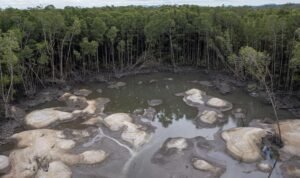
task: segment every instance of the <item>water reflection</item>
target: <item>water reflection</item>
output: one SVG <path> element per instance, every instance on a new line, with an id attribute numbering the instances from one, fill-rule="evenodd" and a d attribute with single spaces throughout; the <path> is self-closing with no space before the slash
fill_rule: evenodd
<path id="1" fill-rule="evenodd" d="M 197 73 L 183 74 L 178 74 L 156 73 L 158 74 L 133 76 L 122 79 L 126 86 L 118 89 L 109 89 L 105 83 L 96 84 L 94 83 L 83 84 L 76 87 L 90 89 L 94 91 L 89 97 L 89 99 L 100 97 L 109 97 L 111 100 L 104 112 L 108 114 L 121 112 L 132 113 L 138 109 L 142 111 L 149 108 L 147 100 L 158 99 L 163 100 L 162 105 L 154 106 L 155 111 L 154 119 L 149 121 L 145 117 L 142 121 L 150 122 L 156 128 L 154 133 L 150 142 L 137 152 L 133 152 L 130 147 L 114 138 L 107 135 L 100 129 L 96 136 L 83 144 L 83 147 L 92 147 L 98 144 L 102 146 L 99 141 L 105 138 L 117 145 L 131 155 L 130 159 L 123 166 L 124 175 L 129 178 L 150 178 L 155 177 L 155 170 L 158 168 L 150 161 L 153 155 L 162 145 L 166 139 L 177 137 L 192 138 L 201 136 L 209 140 L 215 140 L 217 134 L 224 130 L 240 126 L 244 126 L 254 118 L 273 117 L 272 108 L 249 96 L 241 89 L 236 89 L 232 94 L 226 95 L 220 95 L 217 91 L 212 88 L 204 87 L 196 83 L 188 82 L 195 80 L 209 80 L 207 76 Z M 247 111 L 245 121 L 237 119 L 229 112 L 223 113 L 226 118 L 226 122 L 211 128 L 199 127 L 195 124 L 195 119 L 198 113 L 197 108 L 190 107 L 183 102 L 182 97 L 175 96 L 175 93 L 179 93 L 192 88 L 197 88 L 206 91 L 208 95 L 219 97 L 227 100 L 233 103 L 234 109 L 241 108 Z M 227 164 L 227 170 L 222 177 L 266 177 L 266 174 L 256 171 L 255 165 L 249 164 L 241 163 L 233 159 L 224 152 L 210 152 L 210 156 L 214 157 Z M 102 169 L 106 171 L 113 170 L 115 174 L 118 170 L 108 164 Z M 283 118 L 288 118 L 290 114 L 281 110 L 278 115 Z M 51 102 L 39 107 L 42 108 L 52 106 Z M 162 80 L 165 78 L 172 78 L 175 80 Z M 102 93 L 96 92 L 98 89 L 102 89 Z M 79 172 L 81 170 L 76 168 Z"/>

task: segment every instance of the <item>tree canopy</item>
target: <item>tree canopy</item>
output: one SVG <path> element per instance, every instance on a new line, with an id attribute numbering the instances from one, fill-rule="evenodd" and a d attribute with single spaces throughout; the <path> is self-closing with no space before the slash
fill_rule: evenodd
<path id="1" fill-rule="evenodd" d="M 0 35 L 1 92 L 7 98 L 12 98 L 15 84 L 25 94 L 30 94 L 38 87 L 50 82 L 72 79 L 78 75 L 88 75 L 101 72 L 101 70 L 122 71 L 133 68 L 142 59 L 154 59 L 165 65 L 169 65 L 173 67 L 188 65 L 201 68 L 226 70 L 238 73 L 243 73 L 244 69 L 249 72 L 242 77 L 250 76 L 261 71 L 252 71 L 252 58 L 259 58 L 258 64 L 268 68 L 274 81 L 274 86 L 279 89 L 299 89 L 300 71 L 300 9 L 291 7 L 269 8 L 239 7 L 204 7 L 184 5 L 185 6 L 137 7 L 114 7 L 92 8 L 80 8 L 68 7 L 64 9 L 56 9 L 52 6 L 48 6 L 44 9 L 36 8 L 26 10 L 6 9 L 0 11 Z"/>

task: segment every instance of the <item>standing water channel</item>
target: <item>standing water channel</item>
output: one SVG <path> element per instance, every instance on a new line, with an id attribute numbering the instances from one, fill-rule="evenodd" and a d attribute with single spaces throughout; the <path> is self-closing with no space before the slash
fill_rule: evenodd
<path id="1" fill-rule="evenodd" d="M 100 149 L 106 152 L 108 156 L 103 162 L 89 165 L 83 164 L 78 164 L 70 165 L 70 169 L 74 178 L 119 178 L 185 178 L 208 177 L 221 177 L 225 178 L 242 177 L 244 178 L 251 177 L 259 178 L 268 177 L 269 172 L 260 171 L 257 167 L 258 161 L 250 163 L 244 162 L 234 158 L 226 151 L 226 143 L 220 136 L 223 131 L 233 128 L 246 126 L 254 119 L 274 118 L 272 109 L 270 105 L 264 103 L 261 99 L 250 96 L 244 89 L 235 87 L 231 93 L 223 95 L 213 86 L 202 85 L 194 81 L 210 81 L 210 77 L 205 74 L 196 72 L 182 74 L 162 73 L 145 74 L 125 77 L 117 80 L 125 83 L 125 86 L 115 87 L 107 87 L 111 84 L 103 83 L 88 83 L 77 85 L 74 90 L 83 88 L 93 91 L 86 98 L 92 100 L 99 97 L 109 98 L 110 102 L 106 106 L 103 112 L 99 116 L 103 118 L 116 113 L 127 113 L 132 116 L 137 124 L 144 125 L 149 129 L 139 129 L 149 133 L 149 137 L 145 143 L 136 147 L 121 139 L 122 129 L 118 130 L 111 130 L 104 124 L 90 124 L 86 125 L 82 124 L 85 120 L 75 120 L 70 122 L 57 125 L 51 128 L 57 130 L 74 129 L 87 131 L 91 133 L 89 136 L 76 142 L 76 146 L 72 148 L 70 152 L 76 154 L 89 150 L 95 150 Z M 232 103 L 232 109 L 227 111 L 222 112 L 224 121 L 217 124 L 208 126 L 197 124 L 198 108 L 187 105 L 183 100 L 183 96 L 176 96 L 176 94 L 184 92 L 194 88 L 205 91 L 207 95 L 225 100 Z M 195 157 L 203 159 L 222 167 L 223 171 L 213 174 L 208 174 L 194 167 L 192 161 Z M 172 147 L 170 151 L 166 149 L 167 141 L 173 138 L 184 138 L 188 140 L 188 146 L 177 150 Z M 236 118 L 232 111 L 239 108 L 242 109 L 246 117 L 243 120 Z M 206 143 L 212 143 L 213 147 L 209 147 L 206 151 L 202 149 L 197 149 L 194 143 L 197 138 L 201 139 L 196 143 L 202 143 L 201 147 L 206 147 Z M 283 177 L 280 167 L 280 161 L 275 168 L 271 177 Z M 288 111 L 280 110 L 278 114 L 280 118 L 285 119 L 292 118 L 292 116 Z M 33 109 L 43 109 L 60 103 L 55 101 L 41 105 Z M 146 116 L 145 112 L 150 112 L 154 117 L 150 119 Z M 151 100 L 158 101 L 154 106 L 149 106 Z M 5 150 L 5 154 L 9 154 L 11 150 Z M 128 128 L 132 126 L 135 131 L 136 127 L 129 124 Z M 100 88 L 103 92 L 97 92 Z"/>

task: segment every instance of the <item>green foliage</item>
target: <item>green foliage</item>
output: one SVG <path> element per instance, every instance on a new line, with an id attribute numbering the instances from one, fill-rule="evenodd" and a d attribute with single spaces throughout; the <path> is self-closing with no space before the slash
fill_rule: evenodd
<path id="1" fill-rule="evenodd" d="M 238 61 L 238 56 L 236 54 L 232 53 L 232 54 L 228 56 L 228 60 L 229 64 L 234 66 L 234 64 L 235 66 Z"/>
<path id="2" fill-rule="evenodd" d="M 64 18 L 61 13 L 57 13 L 56 11 L 52 10 L 47 10 L 44 12 L 40 12 L 39 16 L 38 17 L 39 21 L 41 24 L 44 32 L 48 33 L 50 35 L 54 35 L 64 28 L 65 28 L 65 25 Z"/>
<path id="3" fill-rule="evenodd" d="M 124 52 L 125 50 L 125 45 L 126 45 L 124 40 L 121 40 L 118 44 L 117 48 L 119 52 Z"/>
<path id="4" fill-rule="evenodd" d="M 212 25 L 213 21 L 211 15 L 208 13 L 200 13 L 199 16 L 198 16 L 194 19 L 192 25 L 193 23 L 193 25 L 196 29 L 198 31 L 201 33 L 204 33 L 212 31 L 213 23 Z"/>
<path id="5" fill-rule="evenodd" d="M 292 80 L 295 81 L 300 81 L 300 42 L 297 41 L 294 46 L 292 54 L 292 59 L 291 59 L 289 64 L 290 70 L 291 68 L 293 73 Z M 298 40 L 300 41 L 300 39 Z"/>
<path id="6" fill-rule="evenodd" d="M 0 80 L 1 84 L 3 84 L 5 86 L 9 84 L 10 82 L 10 76 L 6 75 L 4 75 Z"/>
<path id="7" fill-rule="evenodd" d="M 78 62 L 81 58 L 81 56 L 80 52 L 79 52 L 75 50 L 74 49 L 73 53 L 75 57 L 75 58 Z"/>
<path id="8" fill-rule="evenodd" d="M 259 81 L 264 80 L 268 73 L 267 68 L 269 64 L 269 56 L 265 53 L 256 51 L 256 50 L 251 47 L 247 46 L 241 48 L 239 54 L 243 65 L 248 74 L 249 74 L 259 80 Z"/>
<path id="9" fill-rule="evenodd" d="M 47 44 L 48 46 L 47 42 L 39 42 L 41 43 L 36 43 L 35 46 L 36 50 L 38 54 L 38 58 L 37 63 L 41 65 L 44 65 L 48 63 L 50 59 L 48 55 L 47 54 Z"/>
<path id="10" fill-rule="evenodd" d="M 91 25 L 90 30 L 91 38 L 96 40 L 97 41 L 102 42 L 104 37 L 104 35 L 107 29 L 107 27 L 105 23 L 101 18 L 97 17 L 98 18 L 93 19 L 93 21 Z"/>
<path id="11" fill-rule="evenodd" d="M 161 13 L 157 14 L 152 17 L 151 18 L 149 22 L 145 27 L 144 30 L 147 41 L 147 42 L 152 43 L 154 43 L 158 41 L 163 34 L 172 33 L 172 29 L 173 31 L 175 27 L 176 26 L 175 21 L 172 17 L 172 15 L 169 11 L 168 13 Z"/>
<path id="12" fill-rule="evenodd" d="M 83 38 L 81 43 L 80 44 L 81 50 L 83 55 L 95 55 L 96 53 L 96 51 L 98 47 L 98 43 L 95 41 L 89 41 L 88 38 L 84 37 L 86 38 Z"/>
<path id="13" fill-rule="evenodd" d="M 216 39 L 215 40 L 217 44 L 218 45 L 220 50 L 221 50 L 223 55 L 226 56 L 227 56 L 231 55 L 233 51 L 230 36 L 228 31 L 225 31 L 223 35 L 221 36 L 216 36 Z"/>
<path id="14" fill-rule="evenodd" d="M 130 69 L 145 60 L 155 60 L 165 64 L 175 66 L 186 65 L 233 71 L 245 79 L 249 76 L 261 79 L 266 75 L 266 71 L 270 70 L 276 87 L 285 89 L 300 77 L 299 65 L 300 51 L 300 8 L 275 8 L 227 7 L 217 7 L 219 8 L 191 6 L 166 6 L 146 8 L 142 7 L 110 7 L 83 9 L 70 7 L 63 9 L 57 9 L 51 5 L 43 9 L 18 10 L 14 9 L 5 9 L 0 12 L 0 62 L 2 69 L 2 82 L 7 89 L 11 79 L 23 82 L 19 90 L 38 87 L 30 85 L 37 85 L 51 78 L 55 80 L 58 76 L 62 79 L 66 79 L 76 74 L 81 75 L 83 69 L 88 73 L 99 72 L 101 68 L 117 70 Z M 300 87 L 299 83 L 292 84 Z"/>
<path id="15" fill-rule="evenodd" d="M 14 30 L 10 30 L 5 33 L 0 34 L 0 91 L 2 99 L 5 104 L 5 108 L 7 108 L 7 103 L 9 103 L 13 97 L 15 93 L 14 89 L 14 85 L 21 82 L 21 74 L 19 73 L 20 69 L 19 62 L 20 64 L 19 58 L 17 53 L 20 49 L 19 44 L 19 30 L 12 29 Z"/>
<path id="16" fill-rule="evenodd" d="M 0 39 L 0 52 L 1 60 L 0 62 L 5 65 L 17 65 L 19 61 L 17 55 L 16 56 L 16 51 L 19 50 L 18 37 L 17 39 L 16 31 L 12 30 L 11 30 L 6 33 L 2 34 L 2 36 Z"/>
<path id="17" fill-rule="evenodd" d="M 300 28 L 298 28 L 295 32 L 295 34 L 296 40 L 300 41 Z"/>
<path id="18" fill-rule="evenodd" d="M 74 33 L 72 34 L 77 35 L 81 33 L 81 25 L 80 20 L 76 17 L 75 16 L 74 21 L 70 28 L 71 33 Z"/>
<path id="19" fill-rule="evenodd" d="M 33 53 L 33 49 L 32 49 L 27 45 L 22 49 L 20 50 L 19 55 L 18 53 L 20 59 L 27 60 L 29 60 L 33 58 L 34 57 Z"/>
<path id="20" fill-rule="evenodd" d="M 292 55 L 292 58 L 290 62 L 290 68 L 295 68 L 293 69 L 300 68 L 300 42 L 297 42 L 294 47 Z"/>
<path id="21" fill-rule="evenodd" d="M 108 31 L 106 35 L 110 42 L 113 44 L 117 36 L 118 31 L 119 31 L 116 26 L 112 26 Z"/>
<path id="22" fill-rule="evenodd" d="M 44 65 L 48 63 L 49 61 L 49 57 L 45 54 L 41 54 L 41 55 L 38 60 L 38 62 L 40 65 Z"/>

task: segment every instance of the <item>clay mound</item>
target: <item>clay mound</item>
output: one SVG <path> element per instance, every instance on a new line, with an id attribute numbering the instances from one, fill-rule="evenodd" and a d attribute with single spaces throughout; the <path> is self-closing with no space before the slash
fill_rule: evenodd
<path id="1" fill-rule="evenodd" d="M 42 128 L 46 127 L 55 122 L 60 121 L 60 122 L 72 120 L 73 116 L 71 113 L 60 111 L 55 108 L 46 108 L 48 109 L 37 110 L 30 113 L 25 117 L 25 123 L 29 126 L 35 128 Z"/>
<path id="2" fill-rule="evenodd" d="M 93 92 L 92 91 L 87 89 L 81 89 L 74 91 L 74 95 L 87 97 L 89 95 Z"/>
<path id="3" fill-rule="evenodd" d="M 33 128 L 44 128 L 50 126 L 50 125 L 64 122 L 68 122 L 80 118 L 84 118 L 89 117 L 93 115 L 103 113 L 105 106 L 110 100 L 107 98 L 99 98 L 92 100 L 87 100 L 83 97 L 76 96 L 69 93 L 66 93 L 58 99 L 67 103 L 67 107 L 57 108 L 49 108 L 33 111 L 25 116 L 25 124 Z"/>
<path id="4" fill-rule="evenodd" d="M 0 155 L 0 174 L 8 172 L 10 167 L 10 162 L 8 157 L 6 156 Z"/>
<path id="5" fill-rule="evenodd" d="M 288 120 L 280 122 L 280 125 L 282 140 L 284 144 L 284 146 L 281 150 L 289 154 L 297 156 L 300 156 L 300 120 L 296 120 L 296 119 L 294 120 Z M 278 134 L 278 129 L 276 124 L 274 124 L 273 127 L 276 131 Z"/>
<path id="6" fill-rule="evenodd" d="M 111 131 L 118 131 L 121 129 L 123 129 L 121 136 L 122 140 L 123 140 L 129 143 L 135 148 L 137 149 L 149 141 L 151 135 L 147 133 L 142 127 L 142 126 L 134 124 L 132 119 L 128 114 L 124 113 L 117 113 L 107 116 L 103 121 L 104 125 L 108 127 Z"/>
<path id="7" fill-rule="evenodd" d="M 224 173 L 225 169 L 221 167 L 218 166 L 218 165 L 211 163 L 210 162 L 203 159 L 195 158 L 193 158 L 192 161 L 191 161 L 194 168 L 200 171 L 209 172 L 214 175 L 216 176 L 214 177 L 219 177 L 220 175 Z"/>
<path id="8" fill-rule="evenodd" d="M 227 111 L 232 109 L 232 104 L 227 101 L 217 98 L 212 98 L 208 100 L 206 104 L 211 107 L 214 107 L 221 110 L 222 111 Z"/>
<path id="9" fill-rule="evenodd" d="M 264 130 L 259 128 L 249 127 L 243 127 L 241 128 L 234 128 L 223 132 L 221 136 L 225 140 L 227 149 L 230 155 L 239 160 L 246 162 L 253 162 L 257 161 L 261 159 L 261 152 L 259 144 L 260 144 L 263 137 L 268 133 Z"/>
<path id="10" fill-rule="evenodd" d="M 33 177 L 36 175 L 40 175 L 37 177 L 58 177 L 67 178 L 71 177 L 71 172 L 67 165 L 84 164 L 92 164 L 99 163 L 106 159 L 107 155 L 104 151 L 100 150 L 94 150 L 86 151 L 80 154 L 72 154 L 68 152 L 76 145 L 75 140 L 67 139 L 62 131 L 51 130 L 47 129 L 38 129 L 34 130 L 26 131 L 13 135 L 12 138 L 17 140 L 17 148 L 10 153 L 9 157 L 11 164 L 11 169 L 9 173 L 3 176 L 4 178 L 21 177 Z M 77 132 L 75 130 L 73 135 L 77 135 L 77 137 L 86 137 L 85 132 Z"/>
<path id="11" fill-rule="evenodd" d="M 223 114 L 213 110 L 205 110 L 205 111 L 201 113 L 198 117 L 198 121 L 199 120 L 204 123 L 207 124 L 212 125 L 210 124 L 214 124 L 220 120 L 218 119 L 222 119 L 223 118 Z"/>

